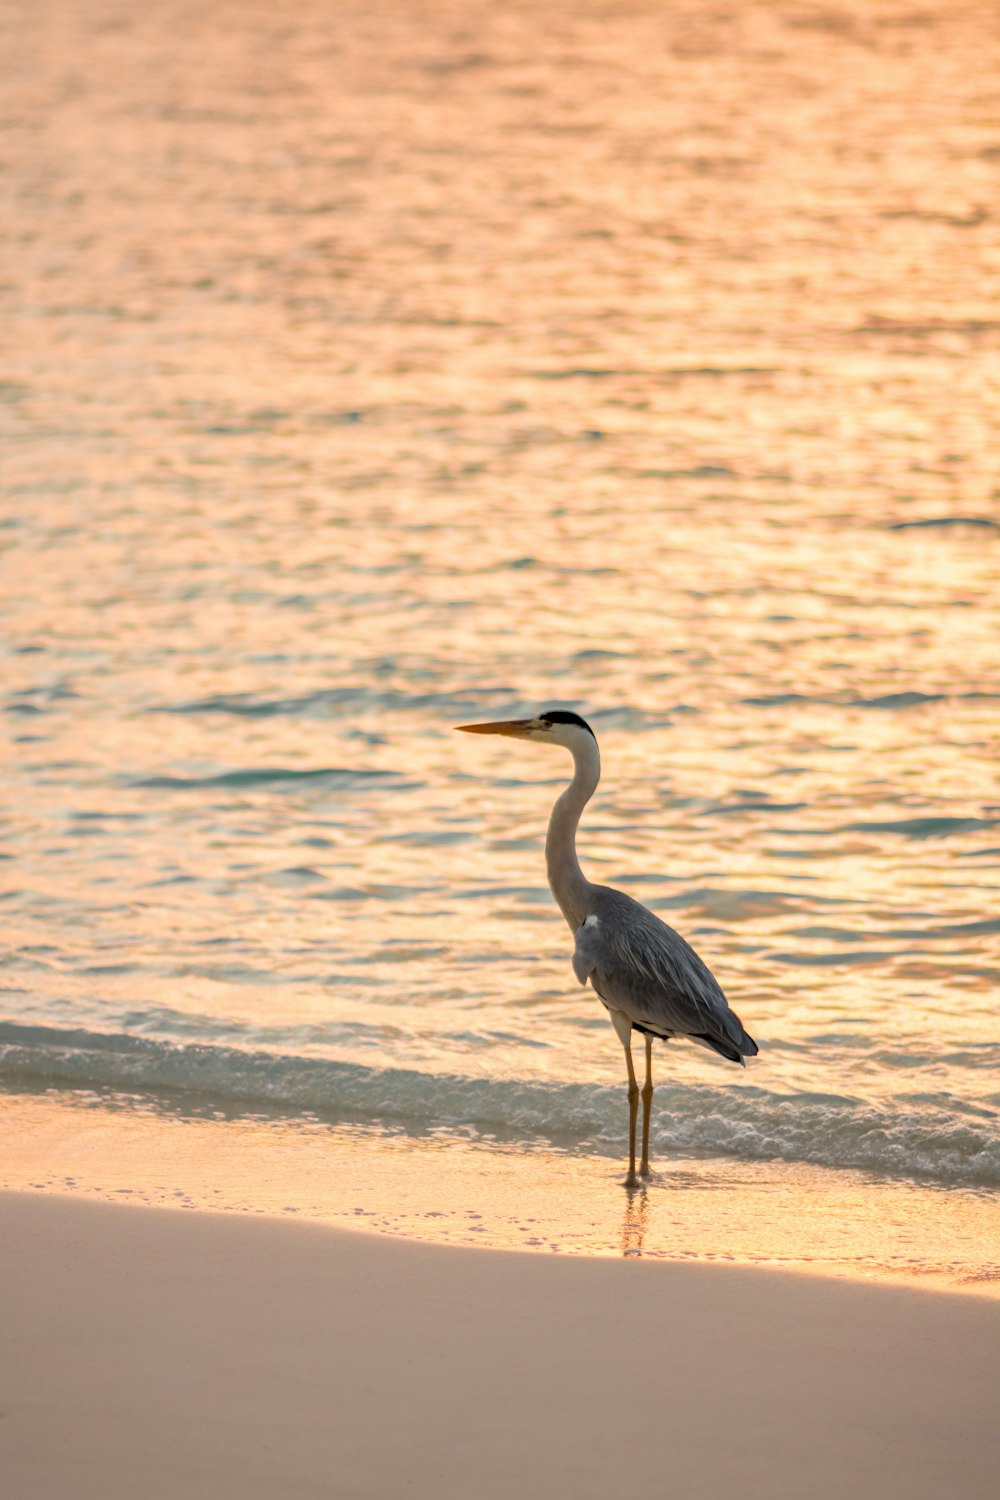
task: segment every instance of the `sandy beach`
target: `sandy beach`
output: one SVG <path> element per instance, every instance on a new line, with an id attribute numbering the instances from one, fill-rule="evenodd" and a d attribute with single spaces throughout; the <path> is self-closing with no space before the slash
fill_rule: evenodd
<path id="1" fill-rule="evenodd" d="M 763 1270 L 548 1257 L 432 1246 L 271 1219 L 110 1206 L 50 1195 L 6 1194 L 0 1200 L 0 1285 L 3 1289 L 3 1489 L 12 1500 L 72 1497 L 365 1497 L 600 1497 L 641 1487 L 702 1497 L 866 1496 L 974 1500 L 996 1493 L 995 1395 L 1000 1364 L 1000 1308 L 985 1299 L 831 1281 Z"/>

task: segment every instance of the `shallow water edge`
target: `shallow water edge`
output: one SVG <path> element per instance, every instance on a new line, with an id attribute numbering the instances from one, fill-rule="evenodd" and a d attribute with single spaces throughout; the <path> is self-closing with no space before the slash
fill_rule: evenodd
<path id="1" fill-rule="evenodd" d="M 427 1242 L 554 1254 L 769 1266 L 851 1279 L 883 1281 L 1000 1298 L 1000 1264 L 995 1251 L 996 1194 L 879 1179 L 863 1173 L 784 1163 L 738 1162 L 679 1155 L 661 1157 L 647 1186 L 625 1190 L 622 1164 L 596 1155 L 572 1154 L 547 1145 L 488 1143 L 442 1129 L 421 1138 L 354 1125 L 268 1119 L 193 1119 L 142 1108 L 135 1098 L 115 1101 L 55 1093 L 0 1096 L 0 1123 L 11 1148 L 0 1174 L 0 1189 L 69 1194 L 99 1200 L 178 1209 L 296 1217 Z"/>

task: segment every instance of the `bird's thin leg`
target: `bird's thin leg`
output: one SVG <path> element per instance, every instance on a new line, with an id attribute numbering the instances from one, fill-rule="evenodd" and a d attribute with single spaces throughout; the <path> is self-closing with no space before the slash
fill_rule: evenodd
<path id="1" fill-rule="evenodd" d="M 639 1090 L 634 1070 L 631 1051 L 630 1035 L 624 1044 L 628 1078 L 629 1126 L 629 1169 L 626 1181 L 626 1186 L 635 1186 L 636 1182 L 635 1160 L 636 1154 L 636 1131 L 639 1097 Z"/>
<path id="2" fill-rule="evenodd" d="M 629 1169 L 625 1184 L 628 1188 L 634 1188 L 636 1184 L 635 1157 L 636 1153 L 636 1131 L 639 1091 L 632 1060 L 631 1049 L 632 1022 L 625 1012 L 609 1009 L 609 1017 L 624 1050 L 628 1077 L 629 1124 Z"/>
<path id="3" fill-rule="evenodd" d="M 643 1104 L 642 1151 L 640 1174 L 645 1177 L 651 1175 L 649 1160 L 649 1141 L 651 1106 L 653 1091 L 651 1071 L 652 1047 L 652 1038 L 648 1033 L 645 1037 L 645 1057 L 646 1063 L 645 1082 L 641 1093 Z"/>

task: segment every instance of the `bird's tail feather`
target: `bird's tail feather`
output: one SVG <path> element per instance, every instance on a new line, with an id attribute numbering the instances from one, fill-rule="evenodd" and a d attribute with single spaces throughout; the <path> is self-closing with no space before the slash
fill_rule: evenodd
<path id="1" fill-rule="evenodd" d="M 695 1034 L 694 1039 L 699 1041 L 726 1059 L 745 1066 L 744 1057 L 757 1055 L 758 1049 L 756 1042 L 744 1031 L 738 1044 L 727 1038 L 722 1038 L 709 1033 Z"/>

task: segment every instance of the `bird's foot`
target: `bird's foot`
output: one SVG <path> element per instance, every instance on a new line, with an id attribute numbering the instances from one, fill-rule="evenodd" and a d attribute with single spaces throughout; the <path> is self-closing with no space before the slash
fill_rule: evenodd
<path id="1" fill-rule="evenodd" d="M 625 1178 L 623 1185 L 628 1189 L 634 1189 L 639 1185 L 637 1175 L 634 1169 L 630 1169 Z"/>
<path id="2" fill-rule="evenodd" d="M 648 1162 L 644 1162 L 640 1167 L 639 1174 L 643 1179 L 649 1179 L 654 1175 L 651 1167 Z"/>

